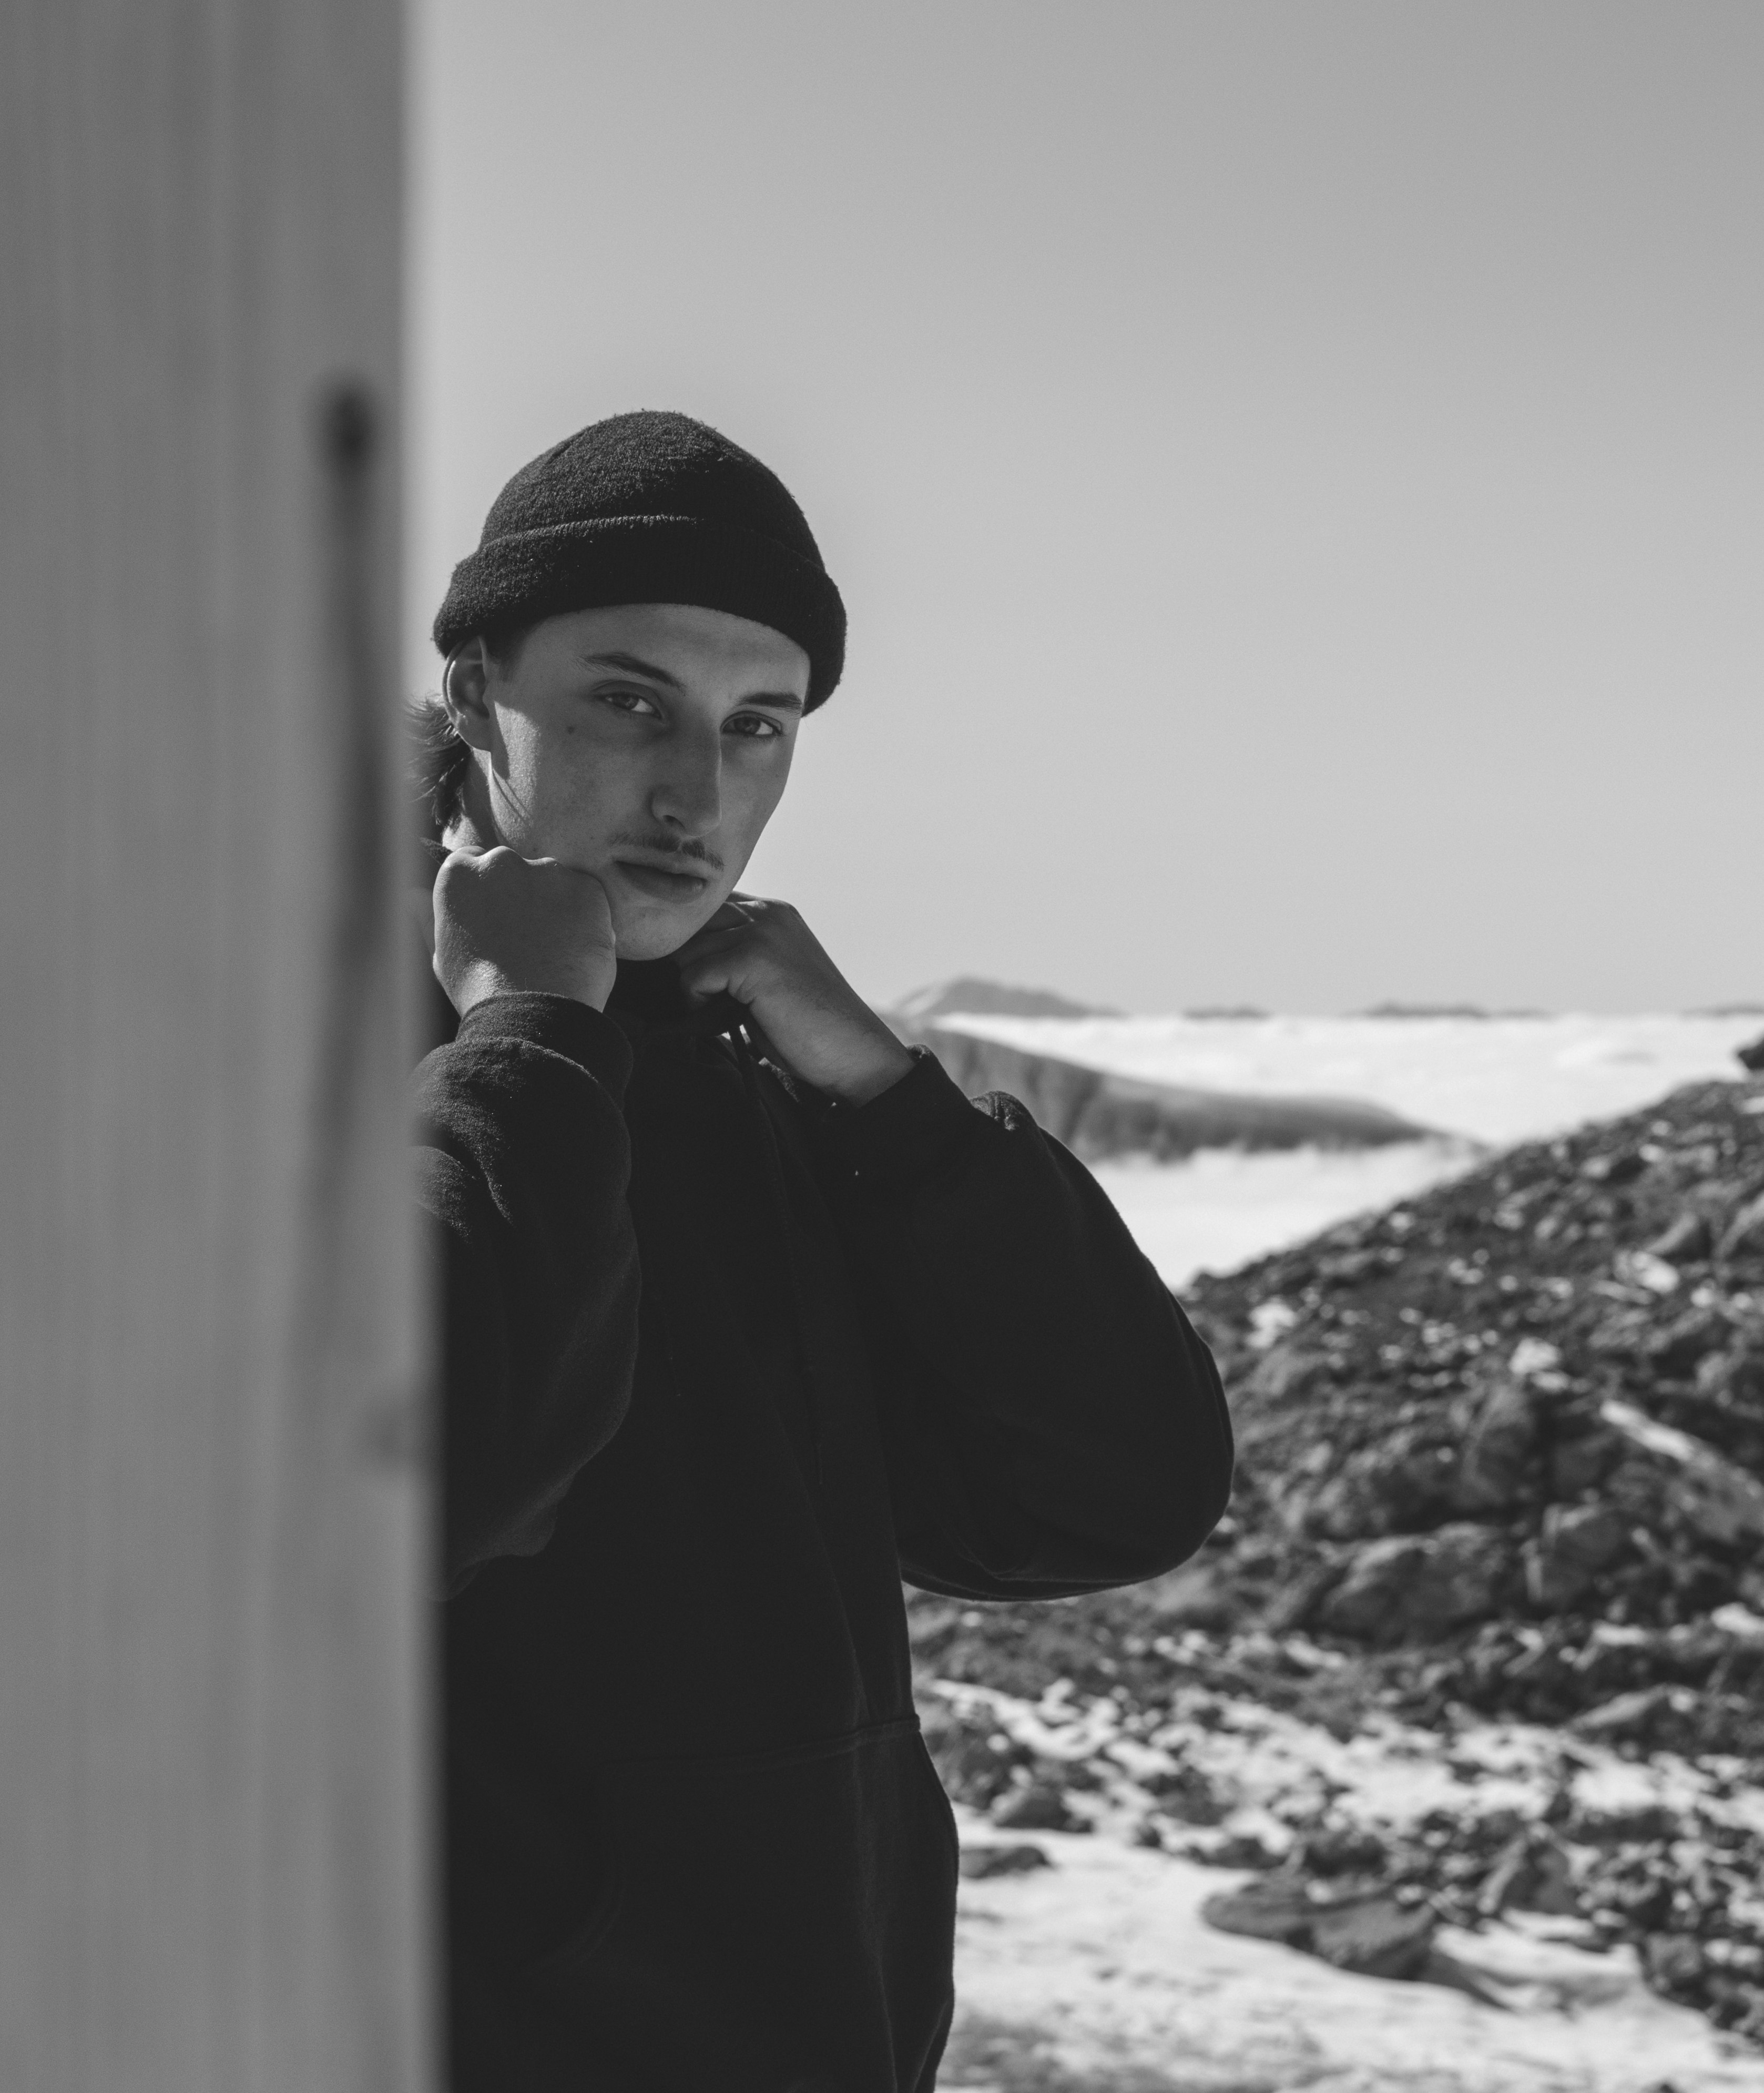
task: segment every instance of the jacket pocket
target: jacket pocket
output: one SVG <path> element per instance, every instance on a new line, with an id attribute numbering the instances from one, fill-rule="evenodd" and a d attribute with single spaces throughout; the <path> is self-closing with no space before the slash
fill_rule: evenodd
<path id="1" fill-rule="evenodd" d="M 612 1888 L 600 1909 L 525 1974 L 560 2056 L 574 2055 L 583 2086 L 635 2086 L 668 2093 L 919 2093 L 930 2085 L 949 2024 L 956 1876 L 952 1819 L 913 1720 L 757 1755 L 613 1766 L 596 1774 L 596 1813 L 612 1850 Z"/>

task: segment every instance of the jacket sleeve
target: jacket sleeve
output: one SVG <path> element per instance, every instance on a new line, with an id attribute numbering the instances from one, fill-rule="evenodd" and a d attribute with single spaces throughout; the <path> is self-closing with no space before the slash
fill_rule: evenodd
<path id="1" fill-rule="evenodd" d="M 621 1101 L 631 1068 L 629 1045 L 613 1022 L 587 1005 L 545 994 L 491 998 L 467 1012 L 454 1042 L 431 1053 L 414 1076 L 418 1195 L 431 1243 L 440 1329 L 443 1452 L 442 1566 L 449 1597 L 493 1558 L 536 1554 L 550 1536 L 563 1497 L 578 1471 L 613 1436 L 628 1408 L 636 1350 L 639 1265 L 626 1196 L 631 1154 Z"/>
<path id="2" fill-rule="evenodd" d="M 1063 1596 L 1138 1581 L 1175 1566 L 1201 1545 L 1229 1498 L 1233 1450 L 1229 1420 L 1212 1357 L 1090 1173 L 1014 1099 L 995 1093 L 973 1105 L 922 1050 L 912 1072 L 871 1103 L 810 1115 L 881 1374 L 883 1427 L 904 1575 L 912 1584 L 955 1596 L 992 1598 Z"/>

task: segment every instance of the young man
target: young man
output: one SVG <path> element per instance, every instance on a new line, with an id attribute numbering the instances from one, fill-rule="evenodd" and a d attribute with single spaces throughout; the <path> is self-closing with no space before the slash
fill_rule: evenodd
<path id="1" fill-rule="evenodd" d="M 445 682 L 427 739 L 426 786 L 449 852 L 434 887 L 434 971 L 458 1024 L 417 1075 L 422 1191 L 438 1238 L 444 1332 L 446 1876 L 453 2085 L 466 2093 L 929 2093 L 951 2018 L 956 1837 L 914 1716 L 901 1582 L 976 1601 L 1068 1595 L 1151 1577 L 1196 1549 L 1227 1500 L 1230 1433 L 1211 1358 L 1089 1175 L 1008 1097 L 969 1104 L 929 1056 L 907 1051 L 853 992 L 794 908 L 735 889 L 785 786 L 800 723 L 839 680 L 845 613 L 800 509 L 764 466 L 699 422 L 639 413 L 590 427 L 524 468 L 501 493 L 436 621 Z"/>

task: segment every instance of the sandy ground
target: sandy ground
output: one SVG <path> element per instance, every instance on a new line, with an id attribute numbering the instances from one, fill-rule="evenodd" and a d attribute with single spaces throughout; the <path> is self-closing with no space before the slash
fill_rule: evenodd
<path id="1" fill-rule="evenodd" d="M 1097 1835 L 1034 1834 L 1053 1867 L 963 1883 L 957 1951 L 958 2021 L 939 2085 L 974 2093 L 1764 2093 L 1764 2059 L 1733 2049 L 1698 2016 L 1649 1995 L 1627 1951 L 1596 1956 L 1506 1926 L 1480 1935 L 1445 1931 L 1441 1946 L 1502 2004 L 1442 1984 L 1393 1982 L 1346 1974 L 1294 1950 L 1212 1930 L 1198 1915 L 1204 1898 L 1244 1878 Z M 974 1819 L 963 1823 L 964 1842 L 979 1844 L 1003 1836 Z"/>

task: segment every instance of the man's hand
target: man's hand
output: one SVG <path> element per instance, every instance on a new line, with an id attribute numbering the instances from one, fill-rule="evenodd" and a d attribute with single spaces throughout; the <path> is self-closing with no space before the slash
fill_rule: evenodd
<path id="1" fill-rule="evenodd" d="M 496 994 L 535 992 L 566 997 L 603 1010 L 616 977 L 616 945 L 608 895 L 596 876 L 548 859 L 527 860 L 504 846 L 480 853 L 456 850 L 441 865 L 433 890 L 436 975 L 459 1015 Z"/>
<path id="2" fill-rule="evenodd" d="M 725 992 L 750 1009 L 769 1052 L 805 1083 L 844 1102 L 860 1104 L 881 1094 L 912 1070 L 912 1057 L 849 986 L 795 908 L 788 904 L 737 894 L 675 956 L 687 994 L 700 1001 Z"/>

